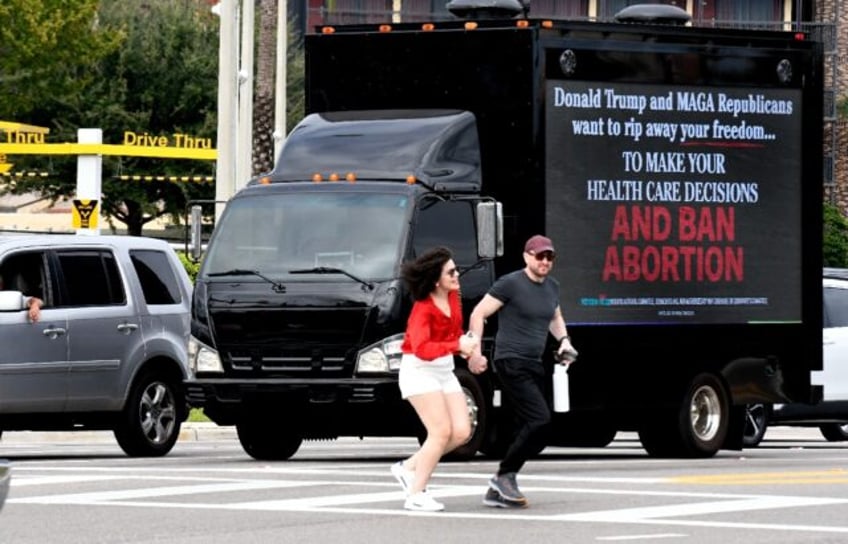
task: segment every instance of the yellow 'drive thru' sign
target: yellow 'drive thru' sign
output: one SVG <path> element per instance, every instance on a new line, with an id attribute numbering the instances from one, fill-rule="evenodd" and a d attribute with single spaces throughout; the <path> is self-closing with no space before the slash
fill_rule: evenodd
<path id="1" fill-rule="evenodd" d="M 97 229 L 99 209 L 97 200 L 73 200 L 72 219 L 72 226 L 76 229 Z"/>

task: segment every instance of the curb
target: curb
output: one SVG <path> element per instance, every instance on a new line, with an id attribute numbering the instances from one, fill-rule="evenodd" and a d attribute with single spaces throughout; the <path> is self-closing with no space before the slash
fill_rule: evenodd
<path id="1" fill-rule="evenodd" d="M 52 442 L 65 443 L 114 443 L 115 439 L 112 431 L 100 431 L 82 430 L 76 431 L 4 431 L 0 440 L 0 447 L 7 445 Z M 214 441 L 227 440 L 237 440 L 236 428 L 232 426 L 221 427 L 209 422 L 187 422 L 182 425 L 179 436 L 178 442 Z"/>

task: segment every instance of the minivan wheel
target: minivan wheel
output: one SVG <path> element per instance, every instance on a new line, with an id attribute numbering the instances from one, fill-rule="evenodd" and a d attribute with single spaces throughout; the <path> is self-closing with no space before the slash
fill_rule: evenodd
<path id="1" fill-rule="evenodd" d="M 848 424 L 831 423 L 829 424 L 822 424 L 819 428 L 824 438 L 829 441 L 834 442 L 844 441 L 848 440 Z"/>
<path id="2" fill-rule="evenodd" d="M 118 425 L 114 430 L 114 434 L 120 446 L 128 456 L 139 457 L 152 457 L 165 455 L 172 449 L 178 439 L 182 420 L 178 407 L 182 401 L 178 383 L 171 378 L 154 372 L 142 372 L 134 382 Z"/>

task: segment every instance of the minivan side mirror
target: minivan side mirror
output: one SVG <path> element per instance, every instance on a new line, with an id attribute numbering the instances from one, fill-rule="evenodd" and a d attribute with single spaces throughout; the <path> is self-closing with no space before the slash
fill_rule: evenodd
<path id="1" fill-rule="evenodd" d="M 477 204 L 477 237 L 478 257 L 482 259 L 492 259 L 503 255 L 504 250 L 503 235 L 503 222 L 502 203 L 495 201 L 482 201 Z"/>
<path id="2" fill-rule="evenodd" d="M 9 311 L 20 311 L 25 309 L 24 298 L 23 292 L 18 291 L 0 291 L 0 311 L 8 312 Z"/>

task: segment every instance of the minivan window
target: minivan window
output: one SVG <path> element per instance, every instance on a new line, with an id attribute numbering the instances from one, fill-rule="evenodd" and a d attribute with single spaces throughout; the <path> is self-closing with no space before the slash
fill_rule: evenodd
<path id="1" fill-rule="evenodd" d="M 64 284 L 64 288 L 61 306 L 90 306 L 121 305 L 126 304 L 126 296 L 118 267 L 114 256 L 109 250 L 72 250 L 57 253 Z"/>
<path id="2" fill-rule="evenodd" d="M 145 301 L 148 305 L 167 304 L 175 304 L 181 302 L 181 296 L 176 277 L 167 256 L 164 252 L 152 250 L 134 250 L 129 253 L 140 282 Z"/>
<path id="3" fill-rule="evenodd" d="M 50 305 L 52 299 L 46 264 L 45 254 L 41 251 L 24 251 L 7 255 L 0 264 L 0 290 L 13 290 L 20 291 L 26 296 L 36 297 L 42 300 L 45 305 Z"/>

